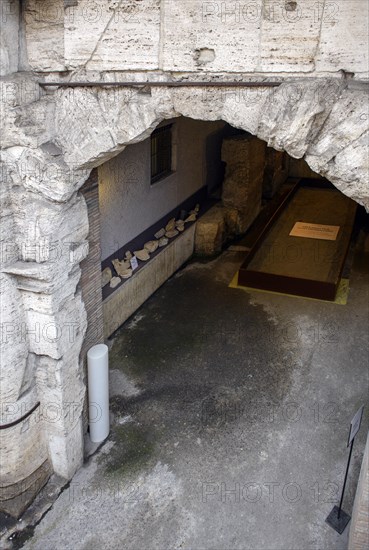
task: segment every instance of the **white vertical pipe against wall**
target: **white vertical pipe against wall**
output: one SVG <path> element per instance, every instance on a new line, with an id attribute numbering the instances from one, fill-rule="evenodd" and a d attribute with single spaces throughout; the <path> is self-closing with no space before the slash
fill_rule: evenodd
<path id="1" fill-rule="evenodd" d="M 88 373 L 89 418 L 90 436 L 91 441 L 97 443 L 104 441 L 109 434 L 110 429 L 109 414 L 109 384 L 108 361 L 108 347 L 104 344 L 99 344 L 92 347 L 87 353 Z"/>

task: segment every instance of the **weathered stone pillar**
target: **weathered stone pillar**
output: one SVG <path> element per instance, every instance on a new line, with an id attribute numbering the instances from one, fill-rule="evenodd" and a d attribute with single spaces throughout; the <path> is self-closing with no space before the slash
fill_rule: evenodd
<path id="1" fill-rule="evenodd" d="M 1 412 L 0 425 L 1 429 L 0 508 L 16 517 L 20 515 L 44 484 L 52 471 L 67 479 L 71 478 L 83 460 L 82 414 L 85 391 L 80 353 L 86 329 L 86 315 L 79 286 L 80 263 L 88 253 L 86 238 L 88 229 L 86 201 L 76 191 L 88 173 L 75 172 L 48 154 L 22 147 L 8 148 L 4 157 L 7 167 L 3 170 L 5 206 L 3 210 L 2 241 L 2 271 L 1 286 L 3 315 L 1 330 L 2 358 Z"/>
<path id="2" fill-rule="evenodd" d="M 1 300 L 1 351 L 0 398 L 1 402 L 0 437 L 0 508 L 9 514 L 17 516 L 26 508 L 29 502 L 47 480 L 51 471 L 44 431 L 43 420 L 40 414 L 40 403 L 35 379 L 36 357 L 29 349 L 26 318 L 21 296 L 14 278 L 5 274 L 0 274 Z"/>
<path id="3" fill-rule="evenodd" d="M 88 226 L 85 200 L 75 193 L 65 202 L 52 202 L 41 195 L 17 186 L 12 188 L 11 201 L 12 219 L 15 231 L 2 241 L 9 246 L 14 243 L 19 255 L 3 265 L 2 293 L 6 301 L 5 322 L 2 326 L 3 357 L 5 362 L 4 379 L 6 383 L 2 392 L 2 425 L 17 421 L 26 414 L 39 402 L 36 411 L 23 422 L 3 429 L 2 453 L 7 460 L 2 462 L 0 486 L 3 490 L 3 509 L 18 516 L 41 487 L 36 484 L 33 493 L 28 489 L 27 498 L 19 498 L 16 504 L 6 505 L 9 495 L 13 500 L 24 492 L 24 482 L 43 465 L 45 471 L 39 483 L 44 483 L 51 470 L 44 465 L 50 463 L 54 472 L 69 480 L 83 460 L 82 413 L 85 389 L 79 356 L 86 328 L 86 316 L 78 284 L 80 273 L 79 263 L 87 254 L 86 238 Z"/>
<path id="4" fill-rule="evenodd" d="M 225 208 L 225 217 L 228 230 L 230 234 L 242 234 L 246 231 L 259 213 L 261 206 L 262 185 L 264 172 L 266 143 L 252 136 L 241 135 L 231 137 L 224 140 L 222 148 L 222 160 L 227 163 L 225 177 L 223 185 L 222 202 Z"/>

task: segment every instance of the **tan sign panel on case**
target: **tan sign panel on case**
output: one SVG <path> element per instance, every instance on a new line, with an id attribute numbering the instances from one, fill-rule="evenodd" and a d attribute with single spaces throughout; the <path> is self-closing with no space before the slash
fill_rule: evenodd
<path id="1" fill-rule="evenodd" d="M 326 225 L 316 224 L 305 222 L 296 222 L 289 234 L 290 236 L 299 237 L 311 238 L 325 240 L 336 241 L 340 226 Z"/>

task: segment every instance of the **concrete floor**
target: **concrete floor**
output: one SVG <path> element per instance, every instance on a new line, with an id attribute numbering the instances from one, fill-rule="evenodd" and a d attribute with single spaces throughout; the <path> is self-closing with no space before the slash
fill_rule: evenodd
<path id="1" fill-rule="evenodd" d="M 350 421 L 357 408 L 367 400 L 368 348 L 368 279 L 363 251 L 358 255 L 351 273 L 349 303 L 344 306 L 299 298 L 227 288 L 242 259 L 243 253 L 228 250 L 211 263 L 192 262 L 168 281 L 115 335 L 110 344 L 112 429 L 108 442 L 83 466 L 23 547 L 42 550 L 150 549 L 347 549 L 348 529 L 341 537 L 325 523 L 325 518 L 338 500 L 348 454 L 346 443 Z M 368 411 L 366 407 L 363 426 L 356 440 L 344 508 L 350 514 L 368 427 Z"/>

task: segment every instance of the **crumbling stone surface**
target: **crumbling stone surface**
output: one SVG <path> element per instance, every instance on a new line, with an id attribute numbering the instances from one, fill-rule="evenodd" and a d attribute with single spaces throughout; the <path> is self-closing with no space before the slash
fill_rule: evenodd
<path id="1" fill-rule="evenodd" d="M 42 408 L 38 407 L 33 413 L 22 421 L 22 417 L 36 406 L 39 401 L 35 373 L 37 366 L 37 358 L 30 350 L 30 344 L 26 328 L 26 315 L 20 292 L 13 278 L 3 272 L 0 276 L 1 302 L 1 328 L 2 332 L 1 343 L 0 393 L 1 409 L 0 422 L 4 427 L 0 433 L 1 452 L 0 469 L 0 509 L 17 517 L 22 513 L 26 505 L 31 501 L 38 491 L 37 485 L 28 487 L 25 480 L 31 477 L 48 458 L 48 452 L 43 423 Z M 18 498 L 25 488 L 29 489 L 27 498 Z M 50 473 L 44 478 L 45 482 Z"/>
<path id="2" fill-rule="evenodd" d="M 19 3 L 15 0 L 9 0 L 6 5 L 4 3 L 1 8 L 1 12 L 2 26 L 0 40 L 0 76 L 4 76 L 11 73 L 18 71 L 19 51 L 19 46 L 18 41 L 13 38 L 17 37 L 19 32 L 19 10 Z"/>
<path id="3" fill-rule="evenodd" d="M 95 72 L 106 71 L 160 70 L 177 72 L 244 73 L 296 73 L 322 76 L 342 69 L 364 78 L 368 75 L 367 13 L 361 0 L 340 0 L 325 7 L 314 0 L 295 2 L 255 0 L 249 3 L 205 2 L 201 0 L 186 0 L 182 2 L 170 0 L 148 0 L 117 2 L 79 0 L 72 6 L 64 6 L 63 0 L 54 0 L 52 4 L 39 0 L 29 0 L 25 6 L 25 31 L 30 68 L 36 71 L 90 70 Z M 17 12 L 8 8 L 6 14 Z M 18 20 L 14 14 L 14 26 Z M 5 42 L 12 37 L 5 36 Z"/>
<path id="4" fill-rule="evenodd" d="M 150 255 L 147 249 L 144 248 L 144 249 L 139 250 L 134 252 L 134 254 L 138 260 L 143 261 L 147 261 L 150 259 Z"/>
<path id="5" fill-rule="evenodd" d="M 336 187 L 369 210 L 367 91 L 357 83 L 368 78 L 367 15 L 361 0 L 338 0 L 338 11 L 321 13 L 318 2 L 252 2 L 244 7 L 237 3 L 163 0 L 116 2 L 79 0 L 75 2 L 32 0 L 22 3 L 12 0 L 4 3 L 0 44 L 1 144 L 1 210 L 3 291 L 8 292 L 8 323 L 25 327 L 28 338 L 5 347 L 3 357 L 7 379 L 2 399 L 16 411 L 21 404 L 27 410 L 37 398 L 43 411 L 56 406 L 56 419 L 35 423 L 30 415 L 28 434 L 21 449 L 19 428 L 6 432 L 7 455 L 1 472 L 7 487 L 33 475 L 45 458 L 57 474 L 69 480 L 82 461 L 82 411 L 85 392 L 80 353 L 86 329 L 86 314 L 80 291 L 80 263 L 88 254 L 88 223 L 85 199 L 78 193 L 93 168 L 117 155 L 128 145 L 146 139 L 160 122 L 183 115 L 200 120 L 222 120 L 267 142 L 271 147 L 307 161 L 310 167 L 333 182 Z M 235 143 L 224 145 L 227 167 L 223 208 L 207 214 L 197 222 L 198 250 L 218 251 L 225 233 L 244 232 L 259 209 L 258 175 L 247 172 L 246 161 L 241 162 Z M 205 79 L 208 73 L 216 80 L 239 80 L 252 73 L 257 80 L 288 74 L 292 77 L 277 88 L 179 88 L 93 87 L 41 88 L 38 80 L 93 81 L 172 79 Z M 162 247 L 169 243 L 165 231 L 176 232 L 184 227 L 180 223 L 155 235 Z M 255 139 L 250 144 L 261 149 L 247 155 L 260 164 L 262 144 Z M 355 74 L 354 89 L 343 76 L 348 71 Z M 29 441 L 38 442 L 39 456 L 34 455 Z M 105 273 L 104 280 L 113 285 L 118 281 Z M 196 221 L 196 213 L 192 213 L 186 222 Z M 145 249 L 143 262 L 150 254 Z M 9 368 L 16 361 L 18 369 Z"/>
<path id="6" fill-rule="evenodd" d="M 31 66 L 42 71 L 62 71 L 66 69 L 65 60 L 65 46 L 64 39 L 65 35 L 64 24 L 64 0 L 56 0 L 51 4 L 46 5 L 42 0 L 29 0 L 24 14 L 25 22 L 25 31 L 27 42 L 30 46 L 28 49 L 28 60 Z"/>
<path id="7" fill-rule="evenodd" d="M 210 256 L 217 254 L 221 251 L 223 242 L 225 235 L 225 225 L 223 209 L 217 205 L 208 210 L 196 223 L 195 240 L 195 253 L 199 255 Z"/>
<path id="8" fill-rule="evenodd" d="M 55 142 L 61 150 L 61 156 L 68 166 L 74 166 L 74 177 L 83 175 L 83 170 L 97 165 L 121 152 L 130 143 L 135 143 L 149 136 L 153 128 L 163 120 L 181 115 L 204 120 L 224 120 L 255 135 L 277 150 L 284 151 L 296 158 L 304 158 L 313 169 L 328 178 L 343 192 L 369 208 L 369 195 L 367 187 L 366 174 L 368 147 L 365 137 L 365 130 L 369 125 L 369 119 L 365 118 L 364 105 L 368 94 L 363 90 L 350 90 L 343 79 L 324 78 L 320 79 L 308 79 L 297 82 L 286 82 L 276 89 L 258 89 L 243 102 L 237 94 L 227 94 L 221 89 L 202 90 L 198 88 L 152 88 L 150 96 L 128 89 L 113 90 L 100 88 L 73 89 L 73 101 L 69 90 L 59 89 L 55 94 L 56 107 L 55 122 Z M 355 115 L 346 125 L 346 133 L 342 114 L 350 99 L 357 105 L 356 112 L 361 124 L 355 124 Z M 326 161 L 323 166 L 319 159 L 320 149 L 326 150 Z M 330 135 L 332 143 L 328 148 L 326 144 Z M 342 121 L 338 122 L 340 110 Z M 343 123 L 342 130 L 337 129 Z M 342 133 L 347 136 L 342 140 Z"/>
<path id="9" fill-rule="evenodd" d="M 260 212 L 261 204 L 262 185 L 264 172 L 265 160 L 265 142 L 251 136 L 246 136 L 243 135 L 229 138 L 223 141 L 222 152 L 222 159 L 226 164 L 226 169 L 222 195 L 222 203 L 228 210 L 228 228 L 232 227 L 234 234 L 241 234 L 245 232 Z"/>
<path id="10" fill-rule="evenodd" d="M 106 267 L 102 272 L 102 277 L 101 286 L 103 287 L 110 283 L 110 281 L 112 278 L 112 272 L 110 267 Z"/>
<path id="11" fill-rule="evenodd" d="M 12 78 L 8 76 L 0 83 L 5 93 L 6 120 L 2 129 L 1 174 L 4 181 L 1 187 L 3 242 L 10 252 L 2 257 L 2 270 L 17 288 L 24 310 L 26 330 L 50 330 L 45 337 L 29 339 L 27 353 L 34 356 L 36 366 L 31 376 L 41 404 L 53 403 L 61 412 L 56 421 L 38 425 L 53 471 L 69 480 L 82 461 L 82 411 L 85 394 L 80 353 L 86 329 L 86 313 L 78 286 L 80 278 L 80 263 L 87 255 L 88 224 L 86 203 L 78 191 L 88 177 L 92 168 L 115 156 L 128 145 L 145 139 L 161 121 L 183 115 L 204 120 L 223 120 L 254 135 L 280 151 L 284 151 L 297 158 L 304 158 L 313 169 L 330 180 L 344 193 L 369 209 L 368 170 L 368 119 L 365 109 L 367 94 L 365 89 L 350 89 L 344 79 L 324 78 L 285 82 L 277 89 L 255 89 L 243 98 L 237 93 L 226 93 L 224 89 L 178 88 L 152 88 L 148 94 L 134 88 L 105 89 L 100 87 L 50 90 L 45 96 L 35 84 L 35 76 L 23 73 Z M 228 168 L 221 219 L 211 222 L 202 249 L 218 251 L 223 231 L 243 232 L 259 209 L 257 174 L 248 171 L 240 160 L 233 162 L 232 156 L 238 157 L 236 149 L 228 155 L 226 150 L 236 145 L 225 145 Z M 262 165 L 264 143 L 252 138 L 256 165 Z M 10 484 L 18 482 L 19 460 L 14 460 L 7 479 Z M 237 174 L 239 168 L 250 186 L 243 188 Z M 96 75 L 86 71 L 81 77 L 96 79 Z M 7 444 L 17 447 L 16 438 Z M 73 402 L 73 414 L 67 413 Z M 138 73 L 131 78 L 143 78 Z M 247 147 L 241 140 L 239 147 Z"/>
<path id="12" fill-rule="evenodd" d="M 121 278 L 119 277 L 112 277 L 112 279 L 110 281 L 110 288 L 114 289 L 115 288 L 121 283 Z"/>
<path id="13" fill-rule="evenodd" d="M 157 250 L 158 246 L 158 241 L 156 240 L 151 240 L 144 244 L 144 249 L 146 249 L 150 254 L 155 252 Z"/>

